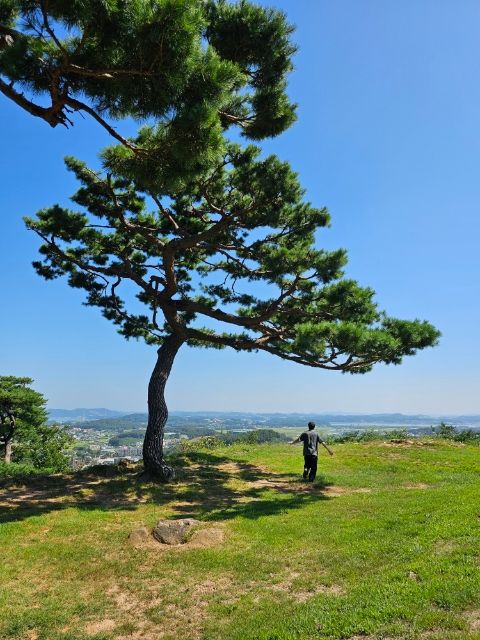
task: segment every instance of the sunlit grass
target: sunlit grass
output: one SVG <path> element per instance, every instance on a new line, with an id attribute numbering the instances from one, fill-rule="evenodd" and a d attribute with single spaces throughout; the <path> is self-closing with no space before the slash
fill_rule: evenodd
<path id="1" fill-rule="evenodd" d="M 253 640 L 360 639 L 400 638 L 405 639 L 472 640 L 480 637 L 479 448 L 431 440 L 410 446 L 379 443 L 337 445 L 334 457 L 321 456 L 316 486 L 304 485 L 298 480 L 302 465 L 301 450 L 287 445 L 237 446 L 190 454 L 176 463 L 185 467 L 176 484 L 158 486 L 132 476 L 98 478 L 80 475 L 43 481 L 34 479 L 19 487 L 11 479 L 0 492 L 0 540 L 2 561 L 0 593 L 0 639 L 74 640 L 155 639 Z M 127 540 L 128 533 L 141 522 L 151 528 L 160 517 L 194 517 L 225 530 L 224 544 L 204 548 L 134 549 Z"/>

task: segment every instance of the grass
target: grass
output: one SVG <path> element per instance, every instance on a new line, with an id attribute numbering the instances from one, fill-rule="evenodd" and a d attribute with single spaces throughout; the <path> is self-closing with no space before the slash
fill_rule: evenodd
<path id="1" fill-rule="evenodd" d="M 0 542 L 2 565 L 0 576 L 0 638 L 20 640 L 174 640 L 391 640 L 471 640 L 480 638 L 479 447 L 437 440 L 418 440 L 412 444 L 372 442 L 336 445 L 334 457 L 320 456 L 320 476 L 314 486 L 300 482 L 301 449 L 284 445 L 241 445 L 189 453 L 175 463 L 183 468 L 176 483 L 158 486 L 133 476 L 79 474 L 46 478 L 5 479 L 0 486 Z M 190 516 L 205 522 L 206 527 L 223 527 L 225 538 L 223 544 L 162 549 L 158 544 L 136 549 L 127 540 L 128 533 L 142 522 L 151 528 L 158 519 Z"/>

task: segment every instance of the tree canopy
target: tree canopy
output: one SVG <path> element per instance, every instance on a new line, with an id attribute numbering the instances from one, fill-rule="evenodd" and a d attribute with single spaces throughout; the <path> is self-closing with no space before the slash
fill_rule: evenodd
<path id="1" fill-rule="evenodd" d="M 392 319 L 377 309 L 372 290 L 342 277 L 347 255 L 344 250 L 329 252 L 315 247 L 315 232 L 330 223 L 328 211 L 305 202 L 297 177 L 288 164 L 273 156 L 260 160 L 258 147 L 229 144 L 222 161 L 198 180 L 171 192 L 142 191 L 125 177 L 95 172 L 79 161 L 69 158 L 66 164 L 83 185 L 72 198 L 84 211 L 73 211 L 57 205 L 40 211 L 36 219 L 27 219 L 27 224 L 45 241 L 41 248 L 44 260 L 35 262 L 36 271 L 47 279 L 67 275 L 70 286 L 86 289 L 88 304 L 100 307 L 105 317 L 114 322 L 125 337 L 143 338 L 147 343 L 161 345 L 167 335 L 175 333 L 191 346 L 231 347 L 238 350 L 263 350 L 287 360 L 319 368 L 365 374 L 377 362 L 399 364 L 403 357 L 435 343 L 439 334 L 428 322 Z M 127 283 L 134 285 L 145 312 L 135 314 L 121 292 Z"/>
<path id="2" fill-rule="evenodd" d="M 61 427 L 47 425 L 46 399 L 41 393 L 31 388 L 33 380 L 27 377 L 5 376 L 0 376 L 0 446 L 3 450 L 4 461 L 8 463 L 12 462 L 27 463 L 37 468 L 46 468 L 56 471 L 61 471 L 66 469 L 68 465 L 68 459 L 63 451 L 71 444 L 72 439 Z"/>
<path id="3" fill-rule="evenodd" d="M 22 434 L 41 427 L 46 421 L 47 417 L 45 407 L 46 402 L 42 394 L 29 387 L 34 381 L 28 377 L 0 376 L 0 443 L 2 447 L 5 461 L 10 462 L 12 450 L 12 441 Z"/>
<path id="4" fill-rule="evenodd" d="M 134 173 L 137 179 L 151 177 L 153 166 L 156 185 L 163 179 L 170 185 L 173 179 L 187 176 L 203 168 L 223 148 L 223 131 L 236 124 L 249 139 L 260 139 L 280 133 L 295 119 L 295 107 L 286 95 L 286 76 L 292 67 L 291 56 L 295 49 L 290 40 L 292 30 L 282 12 L 257 6 L 242 0 L 236 4 L 213 0 L 0 0 L 0 92 L 24 110 L 53 126 L 72 126 L 76 112 L 88 114 L 122 145 L 109 151 L 110 162 Z M 126 116 L 145 123 L 135 139 L 127 139 L 113 123 Z"/>

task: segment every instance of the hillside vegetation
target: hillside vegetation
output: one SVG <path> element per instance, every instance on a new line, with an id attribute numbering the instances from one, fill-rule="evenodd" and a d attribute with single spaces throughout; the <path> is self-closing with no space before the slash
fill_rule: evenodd
<path id="1" fill-rule="evenodd" d="M 416 640 L 472 640 L 480 638 L 479 449 L 476 445 L 426 439 L 413 441 L 348 443 L 334 445 L 335 457 L 321 456 L 317 480 L 314 486 L 300 482 L 301 449 L 280 444 L 264 445 L 238 444 L 184 453 L 174 463 L 181 469 L 177 482 L 167 485 L 154 485 L 135 475 L 120 475 L 113 469 L 104 469 L 102 476 L 91 473 L 24 479 L 4 479 L 0 489 L 2 569 L 0 581 L 0 638 L 20 640 L 191 640 L 374 640 L 398 638 Z M 143 523 L 151 529 L 158 519 L 186 517 L 201 519 L 206 529 L 199 542 L 169 548 L 152 541 L 136 547 L 127 538 L 131 530 Z"/>

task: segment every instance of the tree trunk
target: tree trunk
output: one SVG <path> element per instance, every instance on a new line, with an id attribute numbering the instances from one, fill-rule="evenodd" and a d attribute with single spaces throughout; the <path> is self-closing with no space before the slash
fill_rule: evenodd
<path id="1" fill-rule="evenodd" d="M 148 389 L 148 423 L 143 446 L 143 458 L 145 470 L 162 481 L 167 482 L 174 478 L 174 470 L 166 464 L 163 455 L 164 428 L 168 417 L 168 411 L 164 395 L 165 388 L 175 356 L 185 340 L 175 335 L 169 335 L 158 351 L 157 361 L 151 376 Z"/>
<path id="2" fill-rule="evenodd" d="M 4 454 L 4 462 L 7 464 L 11 463 L 12 446 L 12 442 L 9 438 L 4 444 L 5 449 Z"/>

